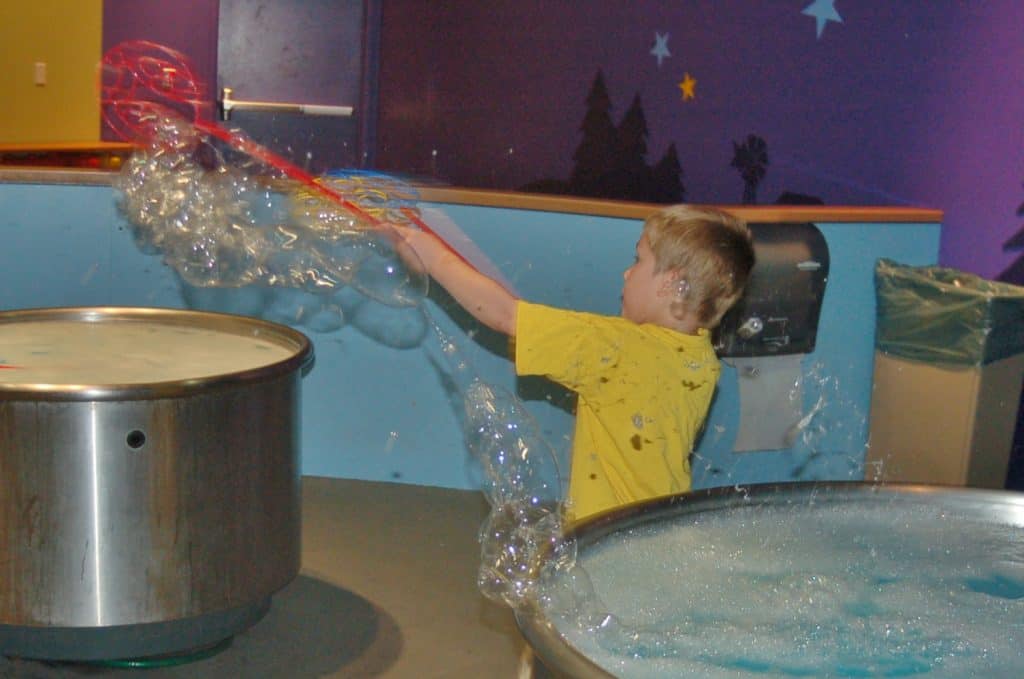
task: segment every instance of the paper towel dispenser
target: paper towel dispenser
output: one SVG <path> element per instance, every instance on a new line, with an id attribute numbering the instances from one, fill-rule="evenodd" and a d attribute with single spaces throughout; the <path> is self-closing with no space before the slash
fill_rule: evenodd
<path id="1" fill-rule="evenodd" d="M 829 272 L 829 253 L 824 237 L 816 226 L 810 223 L 753 223 L 748 225 L 753 235 L 756 262 L 743 297 L 723 318 L 715 334 L 715 347 L 721 357 L 745 357 L 810 353 L 814 349 L 820 312 Z"/>

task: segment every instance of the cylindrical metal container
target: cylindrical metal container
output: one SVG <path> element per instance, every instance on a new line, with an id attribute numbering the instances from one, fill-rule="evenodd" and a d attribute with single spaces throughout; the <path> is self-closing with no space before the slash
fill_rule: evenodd
<path id="1" fill-rule="evenodd" d="M 1024 676 L 1019 634 L 1024 618 L 1024 495 L 1013 492 L 917 485 L 822 482 L 760 485 L 712 489 L 632 505 L 593 518 L 576 528 L 579 570 L 549 570 L 542 579 L 537 605 L 516 611 L 518 625 L 539 659 L 534 666 L 534 677 L 815 676 L 924 676 L 946 679 L 967 676 Z"/>
<path id="2" fill-rule="evenodd" d="M 144 308 L 62 308 L 0 312 L 0 654 L 55 660 L 99 660 L 183 653 L 216 644 L 255 622 L 267 611 L 271 595 L 295 578 L 300 566 L 300 381 L 312 360 L 312 345 L 301 332 L 257 319 L 216 313 Z"/>

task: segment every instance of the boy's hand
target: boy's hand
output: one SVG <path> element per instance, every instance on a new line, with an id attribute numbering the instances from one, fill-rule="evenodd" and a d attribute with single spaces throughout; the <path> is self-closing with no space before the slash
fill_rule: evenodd
<path id="1" fill-rule="evenodd" d="M 452 295 L 459 304 L 478 320 L 491 328 L 510 335 L 514 334 L 516 315 L 516 298 L 498 283 L 478 271 L 435 236 L 419 229 L 389 223 L 387 228 L 396 252 L 410 270 L 429 275 Z"/>
<path id="2" fill-rule="evenodd" d="M 430 267 L 426 262 L 433 262 L 436 257 L 438 250 L 444 250 L 443 245 L 434 237 L 416 228 L 393 224 L 387 225 L 393 236 L 393 242 L 396 253 L 410 270 L 416 273 L 430 273 Z"/>

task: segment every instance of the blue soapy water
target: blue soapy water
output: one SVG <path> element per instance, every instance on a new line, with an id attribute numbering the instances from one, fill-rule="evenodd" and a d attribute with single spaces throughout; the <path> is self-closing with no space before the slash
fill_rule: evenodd
<path id="1" fill-rule="evenodd" d="M 974 592 L 986 594 L 993 597 L 1013 600 L 1024 599 L 1024 581 L 1019 581 L 994 572 L 984 577 L 969 577 L 964 580 L 964 585 Z"/>
<path id="2" fill-rule="evenodd" d="M 617 612 L 613 621 L 585 614 L 585 603 L 566 602 L 566 593 L 580 590 L 580 579 L 568 572 L 552 574 L 541 587 L 548 614 L 570 644 L 615 676 L 790 677 L 813 676 L 842 677 L 1024 677 L 1024 554 L 1014 547 L 1024 525 L 1012 517 L 998 521 L 943 511 L 906 499 L 854 504 L 824 497 L 815 504 L 743 506 L 683 516 L 606 535 L 579 552 L 578 563 L 588 575 L 583 597 L 603 602 L 601 608 Z"/>

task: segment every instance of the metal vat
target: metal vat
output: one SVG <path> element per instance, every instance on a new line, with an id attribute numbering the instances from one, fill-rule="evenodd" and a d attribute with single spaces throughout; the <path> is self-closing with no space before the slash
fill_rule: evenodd
<path id="1" fill-rule="evenodd" d="M 309 339 L 290 328 L 251 318 L 204 312 L 140 308 L 66 308 L 7 311 L 0 314 L 0 654 L 56 660 L 99 660 L 181 653 L 218 643 L 254 623 L 266 612 L 272 594 L 296 577 L 300 564 L 300 381 L 314 357 Z"/>

